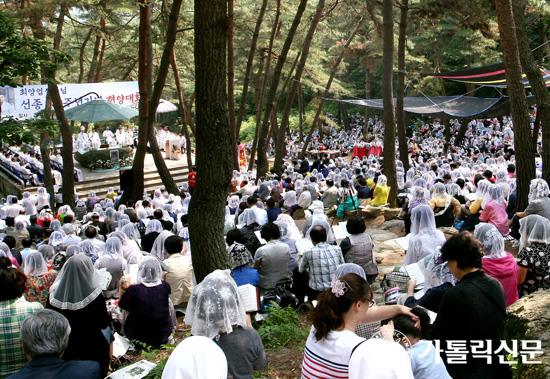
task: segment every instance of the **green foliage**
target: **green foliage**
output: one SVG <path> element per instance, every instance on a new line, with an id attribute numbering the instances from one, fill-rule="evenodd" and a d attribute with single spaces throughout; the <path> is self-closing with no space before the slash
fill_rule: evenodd
<path id="1" fill-rule="evenodd" d="M 239 136 L 242 142 L 245 143 L 253 140 L 254 138 L 256 126 L 255 116 L 252 116 L 247 119 L 243 120 L 242 124 L 240 129 Z"/>
<path id="2" fill-rule="evenodd" d="M 297 313 L 290 307 L 282 308 L 273 301 L 268 309 L 268 317 L 264 319 L 262 325 L 258 330 L 266 349 L 275 348 L 280 348 L 286 346 L 291 340 L 300 340 L 306 337 L 310 331 L 306 330 L 303 330 L 298 323 L 299 319 Z"/>
<path id="3" fill-rule="evenodd" d="M 41 111 L 36 118 L 20 120 L 10 117 L 3 119 L 0 125 L 0 140 L 11 145 L 18 145 L 22 143 L 34 143 L 39 137 L 44 132 L 51 137 L 55 135 L 58 129 L 58 125 L 57 121 L 47 117 L 45 113 Z"/>
<path id="4" fill-rule="evenodd" d="M 160 361 L 156 367 L 148 373 L 145 377 L 147 379 L 161 379 L 163 371 L 168 360 L 168 358 Z"/>

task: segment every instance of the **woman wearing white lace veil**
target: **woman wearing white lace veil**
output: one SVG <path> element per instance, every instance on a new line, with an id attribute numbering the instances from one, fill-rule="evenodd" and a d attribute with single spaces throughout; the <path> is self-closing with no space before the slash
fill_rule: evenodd
<path id="1" fill-rule="evenodd" d="M 128 273 L 127 261 L 123 257 L 122 242 L 117 237 L 109 237 L 105 243 L 104 251 L 100 258 L 95 262 L 94 267 L 97 269 L 105 268 L 110 273 L 112 277 L 111 281 L 108 287 L 103 293 L 106 298 L 118 298 L 118 294 L 120 283 L 122 276 Z"/>
<path id="2" fill-rule="evenodd" d="M 411 215 L 411 230 L 408 249 L 407 248 L 405 259 L 405 266 L 416 262 L 428 255 L 435 252 L 436 248 L 442 246 L 446 241 L 444 234 L 440 231 L 436 229 L 435 218 L 433 211 L 428 205 L 420 205 L 414 209 Z"/>
<path id="3" fill-rule="evenodd" d="M 25 294 L 26 300 L 30 302 L 35 301 L 39 302 L 45 307 L 49 296 L 49 291 L 51 286 L 54 282 L 57 275 L 54 271 L 49 271 L 45 258 L 39 252 L 35 251 L 30 253 L 25 257 L 24 268 L 24 272 L 27 277 L 27 284 Z"/>
<path id="4" fill-rule="evenodd" d="M 495 176 L 496 178 L 496 184 L 498 184 L 503 190 L 505 199 L 506 198 L 508 198 L 510 191 L 509 179 L 507 170 L 502 169 L 498 171 L 497 171 Z"/>
<path id="5" fill-rule="evenodd" d="M 192 327 L 191 333 L 196 336 L 204 336 L 212 339 L 216 338 L 218 344 L 226 355 L 229 367 L 229 374 L 235 377 L 250 377 L 253 370 L 261 370 L 267 362 L 267 358 L 265 354 L 260 336 L 254 329 L 248 326 L 245 310 L 235 282 L 231 276 L 229 270 L 216 270 L 205 277 L 203 281 L 195 287 L 188 304 L 187 311 L 184 322 Z"/>
<path id="6" fill-rule="evenodd" d="M 494 225 L 486 223 L 481 223 L 476 226 L 474 234 L 477 239 L 482 243 L 484 254 L 482 261 L 482 269 L 490 276 L 498 280 L 502 285 L 506 293 L 506 306 L 509 306 L 519 299 L 518 292 L 518 268 L 515 257 L 510 253 L 505 251 L 505 242 L 502 235 Z"/>
<path id="7" fill-rule="evenodd" d="M 386 204 L 389 195 L 390 187 L 387 186 L 387 177 L 384 175 L 380 175 L 377 180 L 376 186 L 373 193 L 373 200 L 369 204 L 375 206 L 380 206 Z"/>
<path id="8" fill-rule="evenodd" d="M 75 244 L 75 245 L 68 246 L 68 247 L 65 254 L 67 258 L 69 258 L 75 255 L 84 253 L 80 246 Z"/>
<path id="9" fill-rule="evenodd" d="M 169 237 L 173 235 L 170 231 L 164 230 L 158 235 L 154 242 L 150 253 L 157 258 L 162 261 L 168 258 L 168 254 L 166 252 L 164 244 L 165 240 Z"/>
<path id="10" fill-rule="evenodd" d="M 49 206 L 50 195 L 47 192 L 46 188 L 44 187 L 39 187 L 37 190 L 37 209 L 40 210 L 45 206 Z"/>
<path id="11" fill-rule="evenodd" d="M 488 200 L 479 218 L 481 222 L 486 222 L 495 226 L 504 238 L 509 235 L 509 227 L 508 216 L 506 212 L 506 208 L 504 194 L 502 189 L 503 188 L 496 184 L 491 184 L 486 193 Z"/>
<path id="12" fill-rule="evenodd" d="M 186 338 L 180 343 L 179 343 L 170 356 L 164 368 L 162 375 L 162 379 L 226 379 L 228 375 L 227 366 L 227 360 L 225 354 L 217 344 L 209 338 L 201 336 L 192 336 Z M 216 361 L 216 365 L 211 363 Z"/>
<path id="13" fill-rule="evenodd" d="M 34 196 L 33 197 L 29 191 L 25 191 L 23 194 L 23 198 L 21 202 L 21 206 L 25 209 L 25 215 L 30 216 L 30 215 L 34 215 L 37 213 L 36 202 L 37 204 L 37 200 Z"/>
<path id="14" fill-rule="evenodd" d="M 520 266 L 518 274 L 519 293 L 520 297 L 536 291 L 550 289 L 550 282 L 548 278 L 550 275 L 550 221 L 542 216 L 536 215 L 530 215 L 520 220 L 520 249 L 517 260 L 518 266 Z"/>
<path id="15" fill-rule="evenodd" d="M 55 219 L 53 220 L 52 220 L 50 224 L 50 228 L 55 232 L 59 232 L 62 233 L 63 236 L 64 234 L 61 223 L 59 220 Z"/>
<path id="16" fill-rule="evenodd" d="M 170 303 L 169 299 L 170 289 L 170 285 L 162 280 L 162 271 L 160 261 L 154 257 L 145 257 L 139 262 L 137 279 L 135 285 L 130 285 L 124 281 L 121 285 L 119 308 L 128 311 L 124 324 L 124 329 L 128 338 L 139 341 L 150 346 L 158 346 L 167 342 L 173 331 L 173 323 L 170 311 Z"/>
<path id="17" fill-rule="evenodd" d="M 64 315 L 68 320 L 71 327 L 71 332 L 68 345 L 62 358 L 69 360 L 75 359 L 96 361 L 100 364 L 102 377 L 107 375 L 109 364 L 109 345 L 102 331 L 110 326 L 112 320 L 107 312 L 106 304 L 99 286 L 99 276 L 93 267 L 90 259 L 83 254 L 77 254 L 66 261 L 55 282 L 50 289 L 49 302 L 52 309 Z"/>
<path id="18" fill-rule="evenodd" d="M 163 230 L 161 222 L 155 219 L 148 221 L 145 233 L 141 239 L 141 247 L 143 251 L 150 253 L 153 245 L 155 241 L 158 236 Z"/>
<path id="19" fill-rule="evenodd" d="M 446 192 L 446 186 L 442 183 L 435 183 L 432 197 L 428 204 L 434 212 L 437 227 L 444 227 L 453 226 L 455 215 L 460 214 L 461 210 L 460 202 Z"/>

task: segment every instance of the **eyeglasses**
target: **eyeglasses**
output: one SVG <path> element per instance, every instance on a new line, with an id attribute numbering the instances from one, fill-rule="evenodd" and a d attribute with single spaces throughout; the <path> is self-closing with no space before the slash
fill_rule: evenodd
<path id="1" fill-rule="evenodd" d="M 370 300 L 368 301 L 369 307 L 370 308 L 371 308 L 375 305 L 375 301 L 374 300 Z"/>

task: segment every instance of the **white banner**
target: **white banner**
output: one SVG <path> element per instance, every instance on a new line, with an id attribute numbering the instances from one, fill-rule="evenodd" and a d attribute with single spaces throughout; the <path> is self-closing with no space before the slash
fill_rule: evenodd
<path id="1" fill-rule="evenodd" d="M 85 83 L 79 84 L 62 84 L 58 85 L 63 104 L 67 104 L 74 100 L 91 92 L 97 93 L 99 97 L 111 102 L 128 107 L 139 101 L 138 81 L 130 82 Z M 16 88 L 8 87 L 0 87 L 1 117 L 12 116 L 16 118 L 23 119 L 32 118 L 39 111 L 44 109 L 46 100 L 47 90 L 47 85 L 28 85 Z M 90 94 L 85 97 L 66 107 L 68 109 L 99 98 L 94 94 Z"/>

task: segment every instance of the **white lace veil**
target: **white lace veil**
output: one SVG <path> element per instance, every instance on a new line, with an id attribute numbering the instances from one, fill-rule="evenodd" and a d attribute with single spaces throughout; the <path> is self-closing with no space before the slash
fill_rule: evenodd
<path id="1" fill-rule="evenodd" d="M 414 208 L 411 214 L 411 230 L 408 249 L 405 258 L 405 264 L 408 265 L 416 262 L 428 255 L 435 252 L 437 248 L 443 245 L 446 240 L 444 234 L 436 229 L 435 217 L 433 211 L 428 205 L 422 204 Z"/>
<path id="2" fill-rule="evenodd" d="M 140 239 L 140 235 L 138 230 L 136 226 L 134 224 L 130 223 L 131 224 L 124 225 L 122 228 L 122 233 L 123 233 L 127 236 L 129 240 L 136 240 Z"/>
<path id="3" fill-rule="evenodd" d="M 83 253 L 83 251 L 79 245 L 70 245 L 72 246 L 68 246 L 66 253 L 66 257 L 69 258 L 75 255 Z"/>
<path id="4" fill-rule="evenodd" d="M 487 190 L 488 196 L 490 200 L 488 201 L 492 201 L 500 205 L 504 205 L 505 203 L 504 192 L 502 187 L 496 184 L 491 184 Z"/>
<path id="5" fill-rule="evenodd" d="M 162 379 L 226 379 L 228 375 L 228 369 L 227 360 L 224 352 L 212 339 L 202 336 L 193 336 L 185 338 L 181 343 L 179 343 L 170 356 L 166 364 L 162 374 Z"/>
<path id="6" fill-rule="evenodd" d="M 84 308 L 99 296 L 103 292 L 99 286 L 99 278 L 97 272 L 94 268 L 90 259 L 85 254 L 77 254 L 67 260 L 51 288 L 49 298 L 51 304 L 57 308 L 71 310 L 78 310 Z"/>
<path id="7" fill-rule="evenodd" d="M 167 238 L 173 235 L 171 232 L 164 230 L 157 237 L 154 242 L 151 250 L 151 254 L 161 260 L 164 260 L 168 258 L 168 256 L 165 249 L 164 243 Z"/>
<path id="8" fill-rule="evenodd" d="M 196 335 L 205 336 L 211 339 L 217 336 L 221 333 L 231 333 L 236 325 L 246 328 L 246 313 L 244 308 L 234 280 L 231 276 L 230 270 L 216 270 L 208 275 L 202 282 L 195 287 L 189 301 L 184 321 L 188 325 L 192 325 L 191 334 Z"/>
<path id="9" fill-rule="evenodd" d="M 529 215 L 524 218 L 520 219 L 520 250 L 525 247 L 529 247 L 533 243 L 539 243 L 550 244 L 550 221 L 547 219 L 539 215 Z"/>
<path id="10" fill-rule="evenodd" d="M 138 273 L 137 277 L 136 284 L 142 284 L 147 287 L 152 287 L 160 285 L 162 281 L 162 271 L 161 267 L 160 262 L 157 258 L 150 256 L 146 256 L 139 262 L 138 269 Z"/>
<path id="11" fill-rule="evenodd" d="M 160 221 L 153 219 L 155 220 L 151 220 L 147 225 L 145 234 L 148 234 L 152 232 L 157 232 L 159 233 L 163 231 L 163 229 L 162 225 Z"/>
<path id="12" fill-rule="evenodd" d="M 539 198 L 548 197 L 550 193 L 550 191 L 549 187 L 547 183 L 544 179 L 533 179 L 530 184 L 529 201 L 531 201 Z"/>
<path id="13" fill-rule="evenodd" d="M 313 228 L 314 227 L 318 225 L 322 226 L 325 230 L 327 235 L 327 243 L 332 244 L 335 240 L 334 235 L 331 228 L 329 223 L 326 221 L 319 218 L 315 219 L 312 219 L 312 223 L 311 227 L 307 230 L 306 234 L 306 238 L 310 238 L 310 233 Z"/>
<path id="14" fill-rule="evenodd" d="M 123 254 L 122 243 L 120 239 L 116 237 L 109 237 L 106 241 L 105 243 L 103 256 L 107 257 L 111 259 L 118 259 L 123 258 Z"/>
<path id="15" fill-rule="evenodd" d="M 479 223 L 475 228 L 474 236 L 480 241 L 483 247 L 484 253 L 484 258 L 493 259 L 503 258 L 506 256 L 505 247 L 505 243 L 504 239 L 502 235 L 494 225 L 487 223 Z"/>
<path id="16" fill-rule="evenodd" d="M 59 231 L 54 231 L 50 236 L 50 238 L 48 244 L 51 246 L 55 247 L 61 244 L 64 237 L 63 233 Z"/>
<path id="17" fill-rule="evenodd" d="M 31 252 L 26 256 L 24 264 L 24 272 L 26 276 L 36 277 L 44 274 L 48 272 L 48 267 L 46 261 L 42 255 L 38 252 Z"/>

